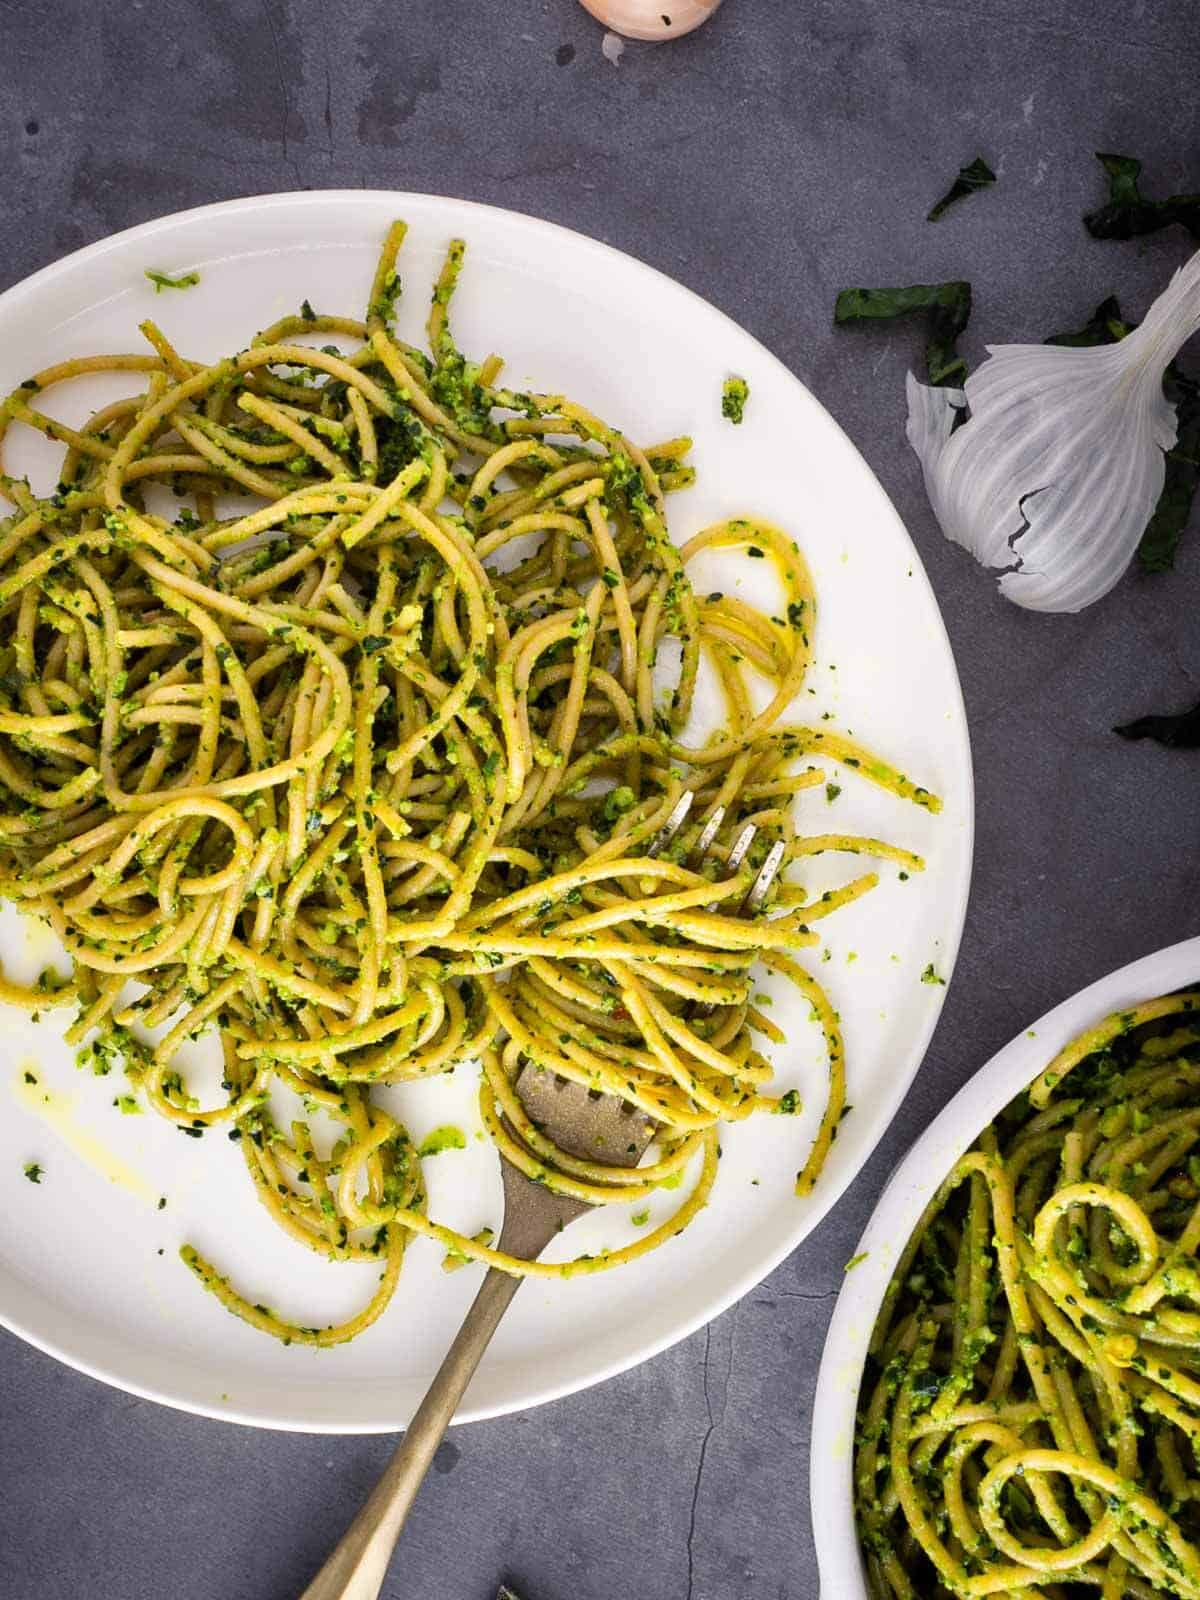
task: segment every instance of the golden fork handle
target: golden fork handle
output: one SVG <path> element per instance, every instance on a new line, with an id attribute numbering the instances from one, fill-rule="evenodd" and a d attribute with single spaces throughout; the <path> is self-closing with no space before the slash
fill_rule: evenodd
<path id="1" fill-rule="evenodd" d="M 501 1319 L 522 1279 L 490 1268 L 460 1330 L 378 1484 L 322 1568 L 302 1594 L 299 1600 L 378 1600 L 395 1545 L 413 1501 L 457 1407 Z"/>

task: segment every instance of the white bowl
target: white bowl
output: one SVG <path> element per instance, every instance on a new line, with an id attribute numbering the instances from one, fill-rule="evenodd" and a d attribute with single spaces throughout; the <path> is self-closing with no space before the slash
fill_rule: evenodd
<path id="1" fill-rule="evenodd" d="M 821 609 L 807 721 L 827 713 L 943 795 L 937 817 L 847 774 L 836 825 L 898 841 L 926 858 L 927 874 L 904 886 L 891 871 L 881 889 L 822 924 L 837 960 L 817 969 L 841 1018 L 854 1112 L 843 1124 L 813 1196 L 797 1202 L 793 1175 L 820 1118 L 825 1049 L 805 999 L 766 979 L 789 1048 L 778 1052 L 779 1089 L 804 1089 L 801 1113 L 727 1127 L 714 1201 L 670 1247 L 612 1273 L 525 1284 L 475 1377 L 460 1420 L 526 1409 L 631 1367 L 703 1325 L 774 1269 L 834 1205 L 886 1129 L 924 1053 L 946 990 L 918 980 L 927 961 L 949 979 L 965 911 L 972 849 L 972 788 L 965 713 L 947 637 L 916 551 L 871 471 L 827 413 L 780 362 L 715 309 L 631 257 L 540 220 L 444 197 L 352 190 L 245 198 L 157 220 L 89 247 L 0 296 L 0 394 L 40 367 L 84 350 L 121 351 L 150 313 L 177 347 L 211 360 L 306 300 L 328 309 L 364 303 L 386 226 L 398 216 L 410 223 L 402 263 L 408 289 L 435 279 L 449 237 L 469 241 L 453 317 L 463 348 L 504 351 L 520 388 L 559 388 L 637 437 L 694 436 L 701 473 L 671 515 L 677 536 L 751 509 L 794 532 L 809 563 Z M 309 1324 L 341 1321 L 371 1293 L 372 1265 L 336 1268 L 288 1238 L 254 1199 L 236 1146 L 220 1136 L 185 1141 L 159 1117 L 115 1115 L 110 1080 L 76 1071 L 59 1016 L 8 1012 L 0 1020 L 0 1096 L 17 1087 L 0 1120 L 0 1324 L 88 1373 L 153 1399 L 244 1423 L 319 1431 L 393 1431 L 406 1426 L 477 1290 L 480 1268 L 444 1275 L 439 1245 L 413 1240 L 394 1311 L 351 1343 L 323 1351 L 266 1339 L 201 1292 L 177 1251 L 187 1239 L 259 1299 Z M 500 1214 L 498 1155 L 480 1127 L 474 1071 L 378 1089 L 417 1141 L 446 1123 L 465 1130 L 467 1147 L 427 1162 L 431 1215 L 471 1233 Z M 602 1206 L 550 1249 L 596 1254 L 638 1238 L 633 1207 Z M 58 480 L 61 455 L 30 430 L 12 431 L 4 464 L 45 492 Z M 0 962 L 14 981 L 30 981 L 54 954 L 0 909 Z M 72 425 L 129 386 L 95 377 L 51 399 Z M 721 383 L 740 373 L 754 394 L 745 426 L 733 429 L 720 415 Z M 401 336 L 419 344 L 428 300 L 423 287 L 398 305 Z M 155 296 L 145 268 L 200 271 L 188 292 Z M 806 867 L 805 887 L 818 894 L 850 875 L 829 855 Z M 24 1099 L 26 1059 L 65 1115 L 49 1126 L 40 1101 Z M 767 604 L 775 596 L 768 574 L 737 573 L 740 597 Z M 32 1189 L 22 1166 L 52 1156 L 44 1183 Z M 700 582 L 725 589 L 719 554 Z M 649 1208 L 657 1222 L 673 1202 L 665 1192 Z M 218 1091 L 201 1069 L 196 1092 Z"/>
<path id="2" fill-rule="evenodd" d="M 850 1271 L 839 1295 L 825 1345 L 816 1391 L 810 1461 L 811 1507 L 823 1600 L 869 1600 L 854 1519 L 852 1476 L 854 1425 L 861 1376 L 878 1309 L 900 1254 L 937 1186 L 976 1137 L 1064 1045 L 1105 1016 L 1136 1002 L 1172 992 L 1200 978 L 1200 936 L 1162 950 L 1123 967 L 1063 1002 L 1004 1047 L 963 1087 L 911 1149 L 883 1193 L 857 1249 L 865 1257 Z"/>

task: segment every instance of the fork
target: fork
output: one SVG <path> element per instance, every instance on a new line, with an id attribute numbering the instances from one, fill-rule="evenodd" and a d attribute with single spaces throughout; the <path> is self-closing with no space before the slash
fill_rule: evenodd
<path id="1" fill-rule="evenodd" d="M 522 1280 L 492 1267 L 433 1381 L 375 1489 L 299 1600 L 377 1600 L 397 1540 L 438 1446 L 501 1319 Z M 567 1080 L 534 1065 L 525 1066 L 514 1087 L 529 1118 L 566 1153 L 611 1166 L 636 1166 L 657 1131 L 657 1124 L 641 1110 L 618 1098 Z M 497 1248 L 516 1257 L 533 1261 L 566 1226 L 592 1207 L 532 1181 L 501 1156 L 505 1216 Z M 785 844 L 778 840 L 734 914 L 754 914 L 761 907 L 783 861 Z M 681 830 L 694 800 L 694 791 L 686 789 L 645 852 L 656 857 Z M 726 808 L 716 807 L 688 856 L 697 863 L 712 858 Z M 745 825 L 724 862 L 728 872 L 738 872 L 757 834 L 755 824 Z M 694 1005 L 692 1017 L 711 1016 L 716 1006 Z"/>
<path id="2" fill-rule="evenodd" d="M 300 1600 L 378 1600 L 394 1547 L 416 1494 L 455 1411 L 501 1319 L 522 1279 L 491 1267 L 434 1380 L 377 1485 L 327 1561 L 303 1593 Z M 559 1148 L 577 1157 L 613 1166 L 636 1166 L 657 1130 L 657 1124 L 637 1108 L 617 1098 L 563 1079 L 531 1064 L 517 1077 L 516 1092 L 529 1116 Z M 522 1259 L 534 1260 L 560 1231 L 592 1207 L 534 1182 L 501 1157 L 505 1215 L 497 1248 Z"/>
<path id="3" fill-rule="evenodd" d="M 732 915 L 754 915 L 760 910 L 783 863 L 786 852 L 786 842 L 778 839 L 768 853 L 755 879 Z M 685 790 L 647 848 L 646 854 L 656 858 L 680 831 L 689 813 L 695 797 L 694 790 Z M 726 806 L 715 807 L 687 856 L 687 862 L 697 867 L 715 855 L 716 840 L 726 815 Z M 748 823 L 742 829 L 730 850 L 725 862 L 726 871 L 731 875 L 739 870 L 749 851 L 757 834 L 756 824 Z M 711 1017 L 718 1008 L 715 1004 L 695 1002 L 684 1012 L 688 1021 Z"/>

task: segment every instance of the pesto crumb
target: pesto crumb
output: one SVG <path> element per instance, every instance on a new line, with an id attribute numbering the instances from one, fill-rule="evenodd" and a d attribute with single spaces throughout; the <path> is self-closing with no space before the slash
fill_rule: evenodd
<path id="1" fill-rule="evenodd" d="M 844 1271 L 849 1272 L 864 1261 L 870 1253 L 865 1251 L 856 1254 L 849 1259 L 845 1265 Z"/>
<path id="2" fill-rule="evenodd" d="M 461 1129 L 453 1125 L 443 1125 L 434 1129 L 427 1135 L 418 1148 L 418 1154 L 422 1157 L 432 1156 L 453 1149 L 465 1149 L 467 1140 Z"/>
<path id="3" fill-rule="evenodd" d="M 35 1184 L 39 1184 L 43 1175 L 44 1169 L 38 1162 L 28 1162 L 24 1164 L 22 1171 L 27 1180 Z"/>
<path id="4" fill-rule="evenodd" d="M 643 1209 L 632 1214 L 630 1218 L 631 1223 L 636 1227 L 642 1227 L 646 1225 L 649 1220 L 649 1209 Z"/>
<path id="5" fill-rule="evenodd" d="M 930 985 L 940 985 L 945 986 L 946 980 L 937 973 L 931 961 L 925 968 L 921 975 L 921 982 Z"/>
<path id="6" fill-rule="evenodd" d="M 744 420 L 745 407 L 749 397 L 749 387 L 745 379 L 739 376 L 732 375 L 725 380 L 723 387 L 721 409 L 723 417 L 737 426 Z"/>

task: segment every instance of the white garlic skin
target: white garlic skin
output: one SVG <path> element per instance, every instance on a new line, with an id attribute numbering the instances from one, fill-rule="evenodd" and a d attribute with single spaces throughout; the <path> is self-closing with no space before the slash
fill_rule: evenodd
<path id="1" fill-rule="evenodd" d="M 709 19 L 720 5 L 721 0 L 579 0 L 585 9 L 611 30 L 630 39 L 653 42 L 665 42 L 691 32 Z"/>

